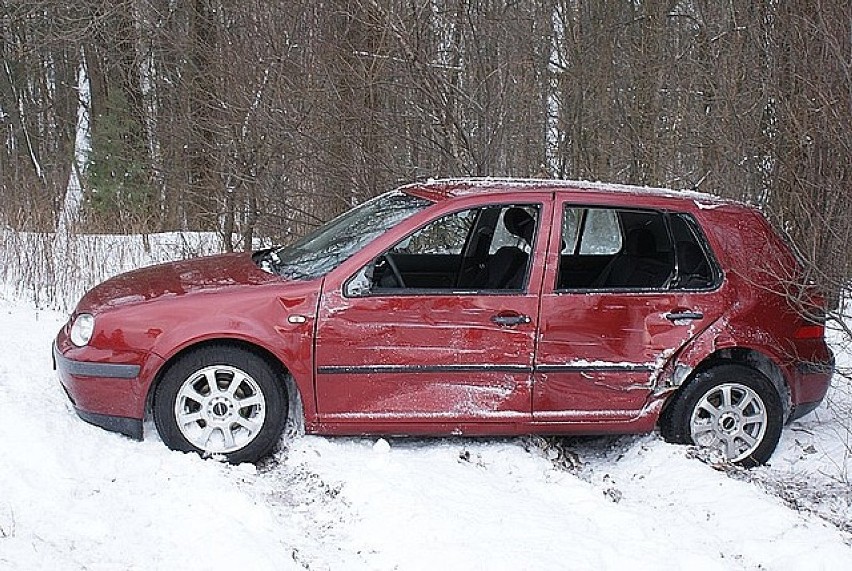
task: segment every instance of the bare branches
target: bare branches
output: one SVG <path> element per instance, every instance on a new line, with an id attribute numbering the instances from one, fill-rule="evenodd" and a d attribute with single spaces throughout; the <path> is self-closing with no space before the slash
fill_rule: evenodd
<path id="1" fill-rule="evenodd" d="M 112 186 L 91 185 L 82 227 L 97 231 L 216 229 L 233 248 L 229 235 L 262 236 L 281 241 L 397 183 L 438 175 L 544 175 L 700 189 L 759 204 L 798 244 L 815 279 L 835 300 L 852 273 L 846 246 L 852 236 L 849 217 L 852 176 L 852 18 L 844 1 L 820 0 L 816 8 L 789 3 L 568 0 L 513 2 L 454 0 L 330 0 L 247 1 L 85 0 L 72 5 L 54 0 L 0 2 L 0 122 L 5 137 L 0 156 L 5 219 L 45 230 L 56 221 L 71 166 L 77 98 L 73 88 L 80 45 L 84 45 L 92 83 L 92 128 L 96 157 L 108 157 Z"/>

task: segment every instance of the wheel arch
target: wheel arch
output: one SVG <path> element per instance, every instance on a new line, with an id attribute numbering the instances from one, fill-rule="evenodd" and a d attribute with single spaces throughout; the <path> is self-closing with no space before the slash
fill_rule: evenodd
<path id="1" fill-rule="evenodd" d="M 168 357 L 158 369 L 147 389 L 145 400 L 144 418 L 149 419 L 152 413 L 155 393 L 164 376 L 173 365 L 186 355 L 203 348 L 219 346 L 227 346 L 241 349 L 251 353 L 264 360 L 273 370 L 277 378 L 284 386 L 287 393 L 288 409 L 287 424 L 285 428 L 285 434 L 304 433 L 304 414 L 301 391 L 289 369 L 282 360 L 269 349 L 259 344 L 244 339 L 231 337 L 216 337 L 205 339 L 186 345 Z"/>
<path id="2" fill-rule="evenodd" d="M 772 358 L 765 353 L 754 348 L 739 346 L 733 346 L 716 350 L 701 360 L 698 364 L 694 366 L 684 380 L 668 397 L 658 419 L 658 424 L 688 384 L 693 381 L 699 373 L 723 364 L 738 364 L 746 366 L 759 372 L 769 379 L 778 392 L 783 407 L 785 423 L 789 417 L 792 409 L 791 389 L 782 369 Z"/>

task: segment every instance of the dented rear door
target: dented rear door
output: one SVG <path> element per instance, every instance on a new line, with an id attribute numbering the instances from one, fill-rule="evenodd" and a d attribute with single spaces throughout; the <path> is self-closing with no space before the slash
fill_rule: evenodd
<path id="1" fill-rule="evenodd" d="M 716 274 L 714 286 L 673 289 L 676 259 L 668 221 L 657 231 L 661 236 L 659 250 L 671 249 L 672 276 L 658 287 L 625 287 L 609 288 L 592 276 L 574 276 L 575 284 L 560 283 L 560 275 L 570 274 L 569 264 L 574 261 L 584 267 L 594 267 L 588 261 L 589 256 L 572 255 L 570 242 L 577 239 L 562 223 L 568 216 L 559 212 L 578 206 L 565 200 L 556 210 L 542 293 L 540 320 L 540 336 L 536 357 L 533 393 L 533 417 L 536 422 L 625 422 L 639 417 L 648 403 L 662 368 L 677 351 L 696 335 L 718 319 L 724 308 L 717 289 L 721 274 Z M 615 246 L 610 253 L 605 247 L 597 249 L 612 266 L 617 253 Z M 595 272 L 606 272 L 605 264 L 597 264 Z M 634 222 L 642 220 L 641 213 L 631 215 Z M 619 208 L 618 204 L 598 206 L 613 209 Z M 624 250 L 620 236 L 617 250 Z"/>

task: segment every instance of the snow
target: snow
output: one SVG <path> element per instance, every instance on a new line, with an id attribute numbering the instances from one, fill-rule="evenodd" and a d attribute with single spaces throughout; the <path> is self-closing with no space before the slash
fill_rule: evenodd
<path id="1" fill-rule="evenodd" d="M 695 205 L 701 210 L 710 210 L 718 208 L 724 205 L 723 203 L 714 203 L 708 204 L 703 202 L 699 200 L 694 200 Z"/>
<path id="2" fill-rule="evenodd" d="M 142 443 L 88 425 L 76 417 L 51 368 L 50 343 L 68 314 L 35 308 L 47 299 L 68 309 L 86 286 L 130 267 L 216 249 L 215 235 L 151 235 L 146 242 L 138 237 L 83 237 L 74 242 L 72 272 L 53 281 L 53 299 L 30 288 L 53 274 L 22 262 L 17 253 L 53 243 L 49 237 L 5 232 L 0 277 L 7 285 L 0 296 L 0 328 L 7 343 L 0 361 L 0 544 L 0 569 L 207 569 L 230 566 L 249 569 L 726 569 L 849 568 L 852 563 L 852 430 L 852 388 L 840 378 L 821 408 L 787 428 L 770 466 L 747 471 L 714 465 L 691 447 L 666 445 L 658 435 L 561 439 L 367 438 L 288 437 L 283 451 L 260 465 L 229 465 L 167 450 L 149 423 Z M 852 350 L 834 339 L 840 366 L 852 369 Z"/>
<path id="3" fill-rule="evenodd" d="M 720 207 L 736 203 L 728 199 L 708 193 L 693 190 L 621 184 L 584 180 L 492 177 L 467 177 L 461 178 L 428 179 L 425 184 L 430 185 L 460 186 L 474 188 L 488 188 L 497 185 L 506 188 L 532 188 L 536 187 L 549 188 L 559 187 L 634 195 L 643 194 L 674 198 L 685 198 L 702 203 L 695 203 L 699 208 Z M 423 188 L 423 183 L 413 183 L 400 187 L 400 190 Z"/>
<path id="4" fill-rule="evenodd" d="M 852 504 L 848 477 L 852 466 L 849 427 L 852 393 L 846 381 L 837 381 L 823 407 L 787 428 L 771 466 L 745 471 L 701 461 L 693 448 L 665 444 L 658 435 L 561 439 L 365 438 L 290 437 L 283 451 L 260 465 L 229 465 L 167 450 L 149 425 L 142 443 L 88 425 L 76 417 L 51 369 L 50 343 L 66 314 L 38 309 L 9 293 L 0 302 L 0 326 L 6 346 L 0 361 L 0 458 L 0 569 L 416 569 L 848 569 L 852 563 Z M 852 351 L 835 341 L 841 366 L 852 366 Z"/>

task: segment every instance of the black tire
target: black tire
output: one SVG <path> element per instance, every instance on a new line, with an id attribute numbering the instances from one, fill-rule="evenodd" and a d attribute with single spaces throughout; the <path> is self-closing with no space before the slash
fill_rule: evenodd
<path id="1" fill-rule="evenodd" d="M 768 378 L 758 371 L 740 364 L 725 363 L 700 371 L 679 390 L 660 418 L 661 433 L 665 440 L 672 443 L 695 444 L 719 448 L 728 459 L 739 465 L 748 468 L 766 463 L 774 452 L 781 435 L 784 414 L 781 400 L 776 388 Z M 724 399 L 730 401 L 726 406 Z"/>
<path id="2" fill-rule="evenodd" d="M 274 451 L 287 421 L 288 397 L 284 384 L 267 361 L 254 353 L 231 345 L 217 344 L 199 348 L 182 356 L 170 366 L 163 376 L 154 393 L 153 411 L 156 427 L 165 444 L 173 450 L 198 453 L 204 456 L 221 453 L 231 463 L 256 462 Z M 217 387 L 212 389 L 211 378 Z"/>

